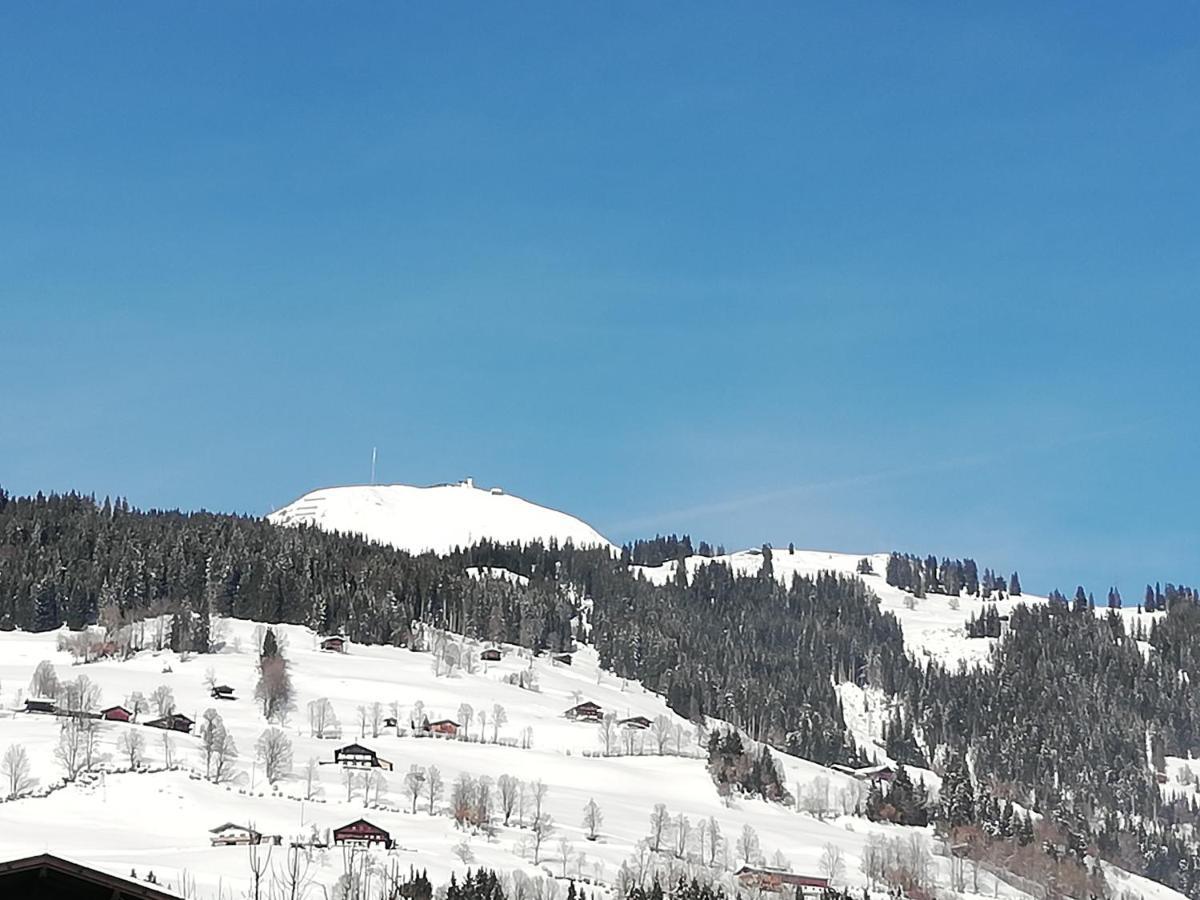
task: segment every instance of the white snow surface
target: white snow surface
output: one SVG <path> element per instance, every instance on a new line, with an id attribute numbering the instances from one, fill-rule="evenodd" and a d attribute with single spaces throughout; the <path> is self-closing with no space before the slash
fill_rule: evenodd
<path id="1" fill-rule="evenodd" d="M 250 882 L 245 848 L 209 846 L 209 829 L 230 821 L 290 840 L 364 818 L 390 831 L 399 849 L 371 851 L 381 864 L 390 858 L 426 870 L 436 886 L 468 868 L 453 851 L 465 838 L 477 865 L 555 878 L 562 876 L 561 836 L 569 845 L 568 875 L 593 879 L 600 894 L 648 831 L 649 812 L 660 802 L 693 823 L 714 816 L 731 848 L 727 870 L 738 864 L 731 847 L 746 823 L 754 827 L 767 857 L 780 850 L 798 873 L 817 874 L 825 845 L 837 845 L 845 854 L 844 884 L 859 889 L 866 884 L 858 863 L 870 834 L 904 837 L 917 831 L 836 813 L 822 820 L 794 809 L 753 799 L 721 800 L 700 756 L 695 726 L 669 712 L 661 697 L 602 669 L 592 648 L 579 648 L 569 667 L 510 645 L 500 662 L 478 662 L 475 671 L 437 677 L 429 654 L 393 647 L 349 644 L 345 654 L 320 651 L 318 635 L 300 626 L 276 625 L 295 685 L 297 710 L 285 729 L 295 747 L 295 771 L 272 790 L 254 756 L 254 745 L 267 724 L 254 698 L 258 624 L 220 619 L 225 642 L 221 652 L 184 659 L 169 651 L 143 651 L 132 658 L 77 665 L 55 645 L 59 633 L 0 632 L 0 751 L 13 743 L 25 745 L 42 788 L 62 782 L 54 754 L 60 719 L 18 712 L 38 661 L 51 660 L 61 681 L 84 675 L 101 688 L 100 707 L 124 703 L 133 690 L 148 694 L 161 684 L 173 689 L 177 710 L 198 720 L 207 707 L 219 710 L 239 749 L 235 783 L 216 785 L 204 780 L 199 737 L 172 733 L 177 771 L 107 774 L 91 785 L 72 784 L 47 794 L 0 803 L 0 861 L 47 851 L 122 875 L 154 871 L 161 885 L 177 888 L 187 873 L 200 900 L 242 895 Z M 547 808 L 559 829 L 536 867 L 520 846 L 529 829 L 499 826 L 494 839 L 458 831 L 446 811 L 452 783 L 463 772 L 494 779 L 507 772 L 527 782 L 540 778 L 548 787 Z M 583 698 L 622 716 L 668 716 L 683 733 L 682 754 L 659 756 L 649 739 L 641 754 L 601 757 L 597 725 L 565 720 L 563 714 Z M 301 769 L 309 758 L 331 761 L 334 748 L 358 740 L 394 764 L 381 804 L 366 807 L 359 789 L 349 801 L 340 768 L 320 765 L 320 799 L 305 802 Z M 402 727 L 419 700 L 430 719 L 459 718 L 459 704 L 468 703 L 476 710 L 469 740 L 418 738 L 389 729 L 362 737 L 357 709 L 375 702 L 398 705 Z M 803 792 L 818 778 L 827 779 L 834 804 L 842 791 L 863 788 L 852 779 L 812 762 L 778 753 L 790 790 Z M 404 773 L 412 766 L 439 766 L 447 787 L 434 816 L 421 799 L 415 815 L 403 790 Z M 120 763 L 119 739 L 133 728 L 145 735 L 148 765 L 163 764 L 162 732 L 139 724 L 101 722 L 101 750 L 112 766 Z M 311 737 L 306 705 L 318 697 L 330 698 L 343 727 L 341 740 Z M 339 848 L 317 854 L 316 883 L 330 888 L 343 868 Z M 599 842 L 584 839 L 581 808 L 593 797 L 604 814 Z M 498 704 L 508 713 L 494 744 L 491 722 L 483 733 L 477 716 Z M 237 701 L 213 701 L 205 684 L 208 668 L 219 682 L 235 688 Z M 503 681 L 505 675 L 531 668 L 536 672 L 540 690 L 528 691 Z M 939 880 L 946 885 L 950 866 L 944 856 L 933 857 Z M 454 637 L 474 660 L 484 645 Z M 1174 900 L 1181 896 L 1154 884 L 1154 900 Z M 532 746 L 523 750 L 517 740 L 526 728 L 532 728 Z M 1025 897 L 1001 882 L 998 897 Z M 991 878 L 981 886 L 992 896 Z"/>
<path id="2" fill-rule="evenodd" d="M 560 544 L 570 541 L 576 545 L 612 547 L 609 541 L 580 519 L 493 488 L 479 488 L 469 479 L 456 484 L 419 487 L 400 484 L 331 487 L 315 490 L 269 515 L 267 520 L 283 526 L 312 525 L 328 531 L 356 535 L 414 553 L 429 551 L 441 554 L 488 539 L 505 544 L 555 540 Z"/>

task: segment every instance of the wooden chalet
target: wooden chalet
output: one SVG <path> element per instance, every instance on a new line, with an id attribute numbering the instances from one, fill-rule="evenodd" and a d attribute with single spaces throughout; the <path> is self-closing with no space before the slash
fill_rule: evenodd
<path id="1" fill-rule="evenodd" d="M 341 636 L 334 635 L 322 639 L 320 645 L 320 649 L 335 652 L 344 653 L 346 640 Z"/>
<path id="2" fill-rule="evenodd" d="M 251 827 L 228 822 L 215 828 L 209 829 L 212 835 L 211 842 L 212 846 L 222 846 L 260 844 L 263 839 L 263 835 Z"/>
<path id="3" fill-rule="evenodd" d="M 49 714 L 53 715 L 59 712 L 56 701 L 49 699 L 27 699 L 25 702 L 25 713 L 32 713 Z"/>
<path id="4" fill-rule="evenodd" d="M 353 743 L 334 750 L 334 762 L 348 768 L 380 768 L 391 771 L 393 767 L 392 763 L 379 757 L 376 752 L 358 743 Z"/>
<path id="5" fill-rule="evenodd" d="M 234 690 L 231 686 L 225 685 L 217 685 L 212 687 L 211 691 L 211 695 L 214 699 L 223 700 L 235 700 Z"/>
<path id="6" fill-rule="evenodd" d="M 489 648 L 482 651 L 480 655 L 481 660 L 488 661 L 500 661 L 502 658 L 502 654 L 500 650 L 495 648 Z"/>
<path id="7" fill-rule="evenodd" d="M 647 717 L 638 715 L 619 720 L 617 724 L 627 729 L 645 730 L 650 729 L 652 722 Z"/>
<path id="8" fill-rule="evenodd" d="M 461 724 L 447 718 L 426 723 L 425 730 L 431 734 L 449 737 L 457 737 Z"/>
<path id="9" fill-rule="evenodd" d="M 379 844 L 390 850 L 395 845 L 388 832 L 370 823 L 362 818 L 334 830 L 333 835 L 333 841 L 334 845 L 359 844 L 369 845 Z"/>
<path id="10" fill-rule="evenodd" d="M 592 701 L 585 701 L 565 711 L 564 716 L 569 719 L 575 720 L 600 721 L 603 717 L 603 710 L 599 705 Z"/>
<path id="11" fill-rule="evenodd" d="M 785 887 L 794 889 L 797 897 L 821 897 L 830 888 L 828 879 L 822 877 L 802 875 L 776 868 L 743 866 L 734 875 L 744 886 L 770 892 L 781 893 Z"/>
<path id="12" fill-rule="evenodd" d="M 190 733 L 195 723 L 188 716 L 178 713 L 172 713 L 165 716 L 145 722 L 145 726 L 177 731 L 184 733 Z"/>
<path id="13" fill-rule="evenodd" d="M 0 863 L 0 897 L 13 898 L 53 898 L 57 900 L 179 900 L 178 895 L 160 890 L 154 885 L 110 874 L 48 854 L 33 856 Z"/>
<path id="14" fill-rule="evenodd" d="M 572 665 L 572 655 L 568 653 L 562 653 L 551 656 L 554 663 L 566 665 Z"/>
<path id="15" fill-rule="evenodd" d="M 397 717 L 389 716 L 384 718 L 383 722 L 385 727 L 390 728 L 395 728 L 398 722 Z"/>
<path id="16" fill-rule="evenodd" d="M 876 765 L 858 768 L 838 764 L 834 764 L 830 768 L 842 774 L 848 775 L 860 781 L 877 783 L 882 782 L 891 782 L 895 775 L 895 770 L 887 765 Z"/>
<path id="17" fill-rule="evenodd" d="M 132 713 L 123 707 L 118 705 L 104 709 L 99 714 L 101 719 L 111 721 L 130 722 L 132 718 Z"/>

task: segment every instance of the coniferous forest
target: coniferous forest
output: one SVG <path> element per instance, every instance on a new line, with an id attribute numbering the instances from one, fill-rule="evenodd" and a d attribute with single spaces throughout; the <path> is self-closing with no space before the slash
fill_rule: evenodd
<path id="1" fill-rule="evenodd" d="M 773 575 L 769 547 L 760 574 L 740 575 L 716 560 L 660 586 L 650 583 L 628 564 L 660 562 L 693 553 L 690 538 L 657 538 L 627 546 L 622 553 L 551 545 L 506 546 L 484 543 L 442 557 L 408 554 L 355 538 L 304 528 L 279 528 L 257 518 L 201 512 L 139 511 L 125 503 L 70 494 L 16 498 L 0 492 L 0 628 L 42 630 L 99 623 L 115 627 L 160 613 L 176 614 L 170 641 L 178 650 L 208 651 L 210 614 L 307 625 L 321 632 L 342 631 L 354 641 L 413 645 L 421 623 L 538 649 L 563 650 L 582 638 L 596 646 L 605 665 L 662 693 L 675 711 L 697 721 L 713 715 L 736 725 L 755 741 L 824 763 L 871 762 L 848 734 L 834 685 L 849 681 L 877 688 L 896 700 L 885 734 L 889 753 L 900 762 L 931 766 L 947 775 L 952 794 L 935 810 L 919 784 L 870 797 L 867 813 L 903 821 L 943 820 L 1029 845 L 1029 809 L 1059 829 L 1067 852 L 1086 848 L 1200 899 L 1200 871 L 1192 828 L 1200 819 L 1194 802 L 1165 798 L 1155 778 L 1166 757 L 1200 753 L 1200 611 L 1195 590 L 1170 584 L 1148 588 L 1144 606 L 1163 614 L 1133 618 L 1133 634 L 1116 612 L 1097 614 L 1087 592 L 1015 609 L 1002 637 L 990 599 L 1021 592 L 1016 572 L 1006 579 L 967 560 L 892 556 L 887 580 L 916 594 L 949 591 L 979 605 L 968 631 L 995 638 L 989 666 L 950 668 L 906 654 L 899 624 L 858 578 L 827 573 L 782 585 Z M 730 778 L 741 778 L 737 748 L 720 743 L 713 764 Z M 498 566 L 529 577 L 528 585 L 471 576 L 467 568 Z"/>

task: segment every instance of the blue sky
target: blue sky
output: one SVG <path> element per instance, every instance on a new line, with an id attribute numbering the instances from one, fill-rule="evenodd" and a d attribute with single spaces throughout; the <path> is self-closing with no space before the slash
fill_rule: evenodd
<path id="1" fill-rule="evenodd" d="M 1200 9 L 1184 3 L 1135 19 L 1126 5 L 965 7 L 961 4 L 754 4 L 202 4 L 133 4 L 0 7 L 0 483 L 13 492 L 71 489 L 126 496 L 137 505 L 266 512 L 315 486 L 364 481 L 377 445 L 380 479 L 418 484 L 472 476 L 583 517 L 616 540 L 673 530 L 733 546 L 772 543 L 860 551 L 893 549 L 973 556 L 983 565 L 1020 570 L 1027 588 L 1120 585 L 1128 597 L 1149 579 L 1200 582 L 1197 361 L 1200 194 Z"/>

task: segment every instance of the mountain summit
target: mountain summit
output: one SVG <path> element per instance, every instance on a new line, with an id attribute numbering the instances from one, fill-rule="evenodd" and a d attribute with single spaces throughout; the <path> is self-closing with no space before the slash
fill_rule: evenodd
<path id="1" fill-rule="evenodd" d="M 271 523 L 288 526 L 310 524 L 327 531 L 356 535 L 414 553 L 432 551 L 443 555 L 457 546 L 469 546 L 486 539 L 502 543 L 542 541 L 572 542 L 577 546 L 613 546 L 609 541 L 588 525 L 575 517 L 508 494 L 498 487 L 478 488 L 470 478 L 458 483 L 422 487 L 398 484 L 332 487 L 315 490 L 268 516 Z"/>

